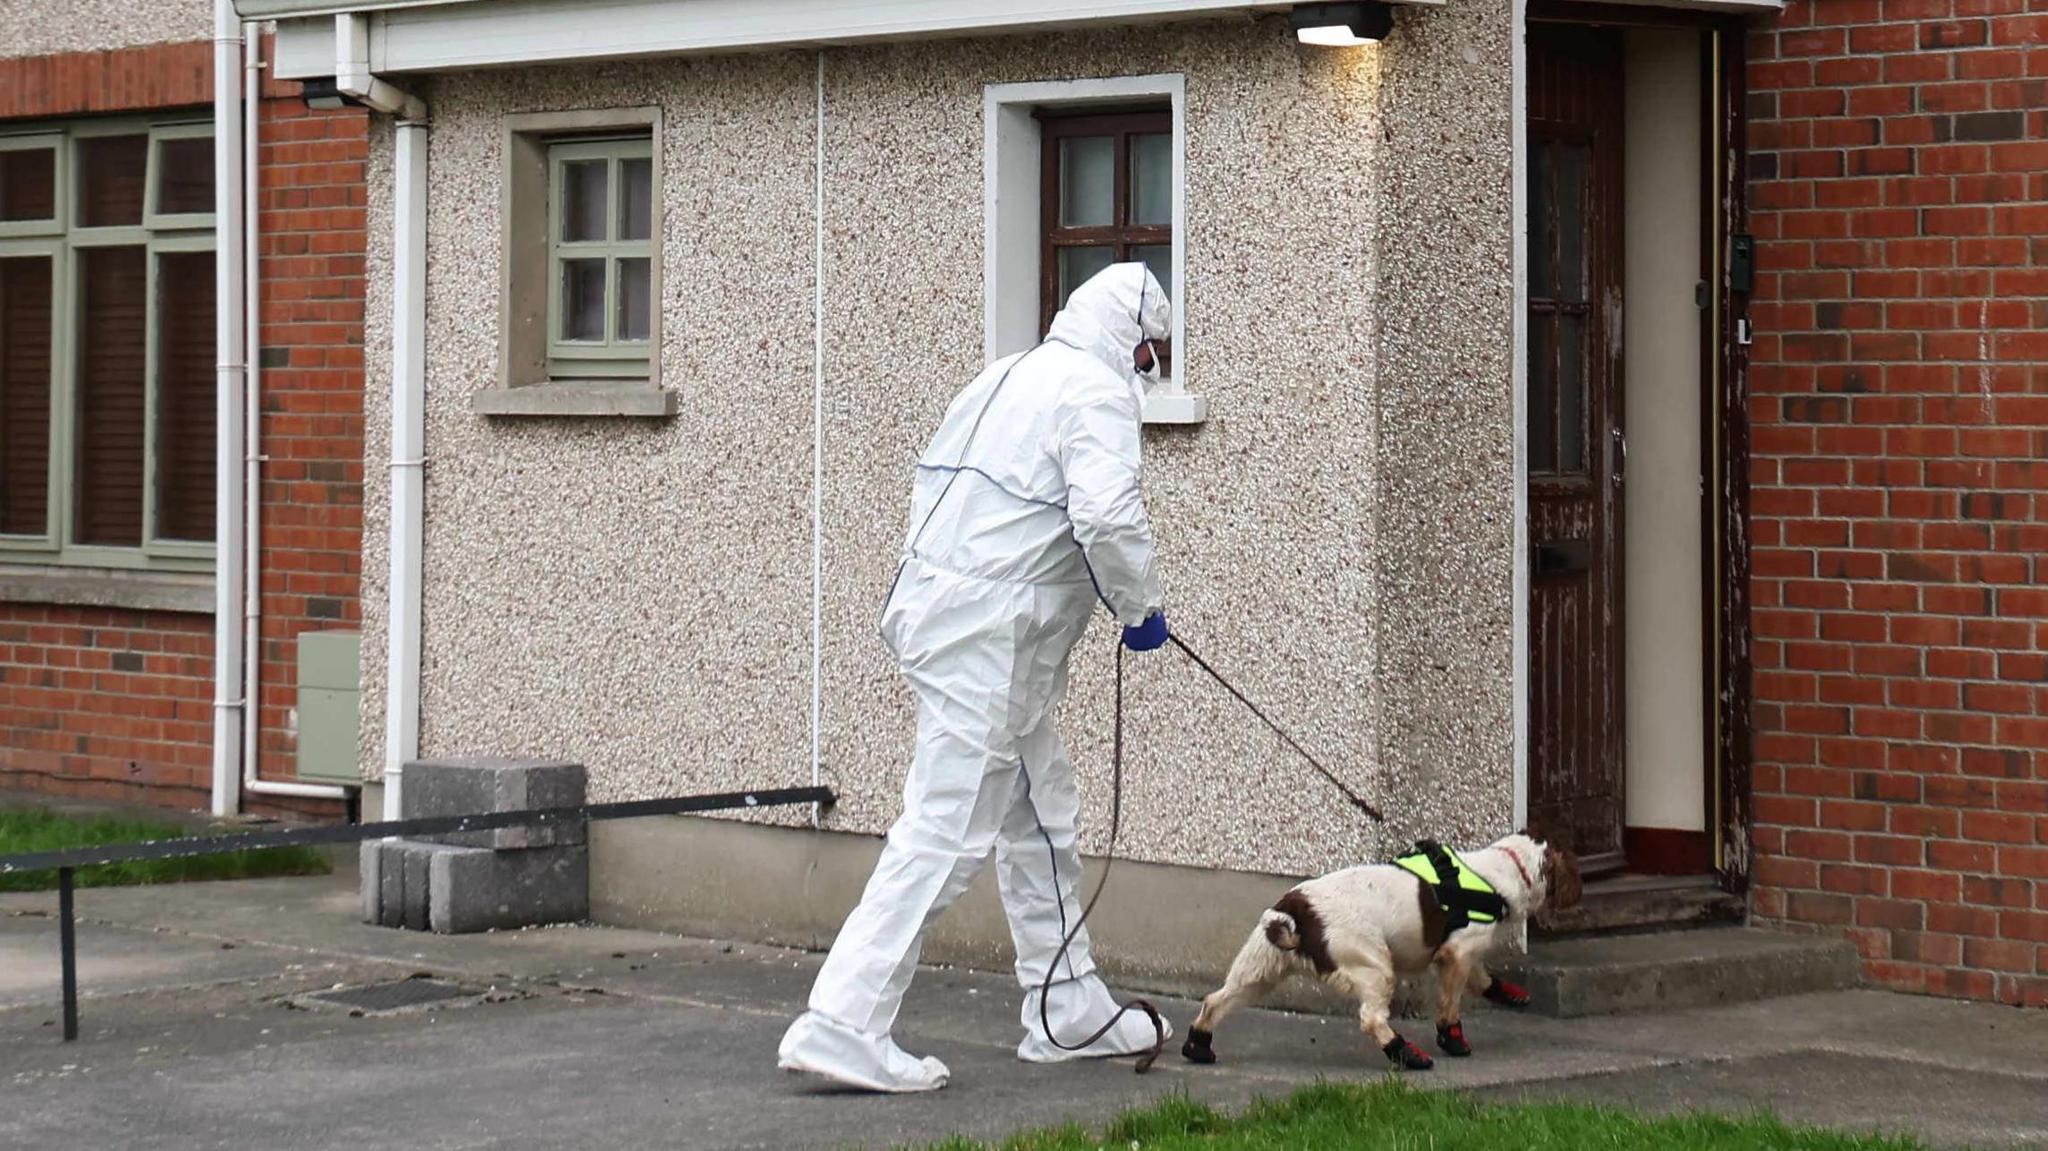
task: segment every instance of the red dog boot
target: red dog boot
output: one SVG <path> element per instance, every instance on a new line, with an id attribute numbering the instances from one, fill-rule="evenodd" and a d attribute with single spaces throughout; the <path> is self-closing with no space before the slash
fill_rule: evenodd
<path id="1" fill-rule="evenodd" d="M 1388 1058 L 1406 1070 L 1417 1071 L 1430 1070 L 1433 1066 L 1433 1059 L 1402 1037 L 1398 1032 L 1393 1037 L 1382 1049 Z"/>
<path id="2" fill-rule="evenodd" d="M 1527 1007 L 1530 1002 L 1530 995 L 1524 987 L 1503 980 L 1495 975 L 1483 994 L 1486 999 L 1501 1006 L 1520 1008 Z"/>
<path id="3" fill-rule="evenodd" d="M 1437 1046 L 1444 1054 L 1455 1057 L 1465 1057 L 1471 1055 L 1471 1049 L 1464 1036 L 1461 1023 L 1441 1023 L 1437 1024 Z"/>

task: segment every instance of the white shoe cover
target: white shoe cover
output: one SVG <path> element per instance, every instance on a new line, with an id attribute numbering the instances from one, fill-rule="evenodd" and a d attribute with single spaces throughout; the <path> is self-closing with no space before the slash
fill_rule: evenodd
<path id="1" fill-rule="evenodd" d="M 814 1012 L 808 1012 L 793 1023 L 779 1045 L 779 1065 L 782 1070 L 815 1074 L 855 1088 L 884 1093 L 911 1093 L 937 1090 L 947 1085 L 951 1073 L 944 1063 L 934 1057 L 917 1058 L 902 1050 L 888 1035 L 868 1035 Z"/>
<path id="2" fill-rule="evenodd" d="M 1034 987 L 1025 994 L 1022 1017 L 1026 1033 L 1016 1052 L 1020 1060 L 1035 1063 L 1052 1063 L 1135 1054 L 1150 1050 L 1157 1039 L 1150 1017 L 1138 1008 L 1127 1013 L 1100 1040 L 1079 1051 L 1065 1051 L 1048 1040 L 1040 1018 L 1040 990 Z M 1052 988 L 1048 1014 L 1055 1034 L 1062 1041 L 1073 1046 L 1103 1026 L 1120 1009 L 1102 979 L 1091 974 L 1080 980 L 1057 984 Z M 1174 1035 L 1171 1024 L 1162 1018 L 1168 1040 Z"/>

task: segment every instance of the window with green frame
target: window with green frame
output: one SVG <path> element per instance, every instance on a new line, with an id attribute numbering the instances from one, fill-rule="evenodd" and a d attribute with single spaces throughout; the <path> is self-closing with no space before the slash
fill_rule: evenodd
<path id="1" fill-rule="evenodd" d="M 215 430 L 213 143 L 210 124 L 111 120 L 51 125 L 0 137 L 0 560 L 115 568 L 209 569 L 213 557 Z"/>
<path id="2" fill-rule="evenodd" d="M 638 377 L 648 376 L 652 325 L 653 171 L 651 135 L 554 141 L 548 145 L 548 374 L 555 379 Z"/>

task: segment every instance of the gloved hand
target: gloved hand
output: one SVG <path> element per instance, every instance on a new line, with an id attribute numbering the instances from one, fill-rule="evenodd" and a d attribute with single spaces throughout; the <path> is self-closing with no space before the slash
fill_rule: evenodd
<path id="1" fill-rule="evenodd" d="M 1123 628 L 1122 641 L 1125 647 L 1136 652 L 1146 652 L 1158 649 L 1168 641 L 1169 633 L 1164 612 L 1154 612 L 1140 626 Z"/>

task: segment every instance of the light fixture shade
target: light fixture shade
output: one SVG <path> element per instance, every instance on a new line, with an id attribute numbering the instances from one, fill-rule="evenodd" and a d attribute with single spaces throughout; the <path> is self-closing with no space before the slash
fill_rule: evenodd
<path id="1" fill-rule="evenodd" d="M 1304 4 L 1296 6 L 1290 14 L 1290 25 L 1301 43 L 1329 47 L 1357 46 L 1381 41 L 1392 31 L 1393 11 L 1389 4 L 1375 0 L 1365 2 Z"/>

